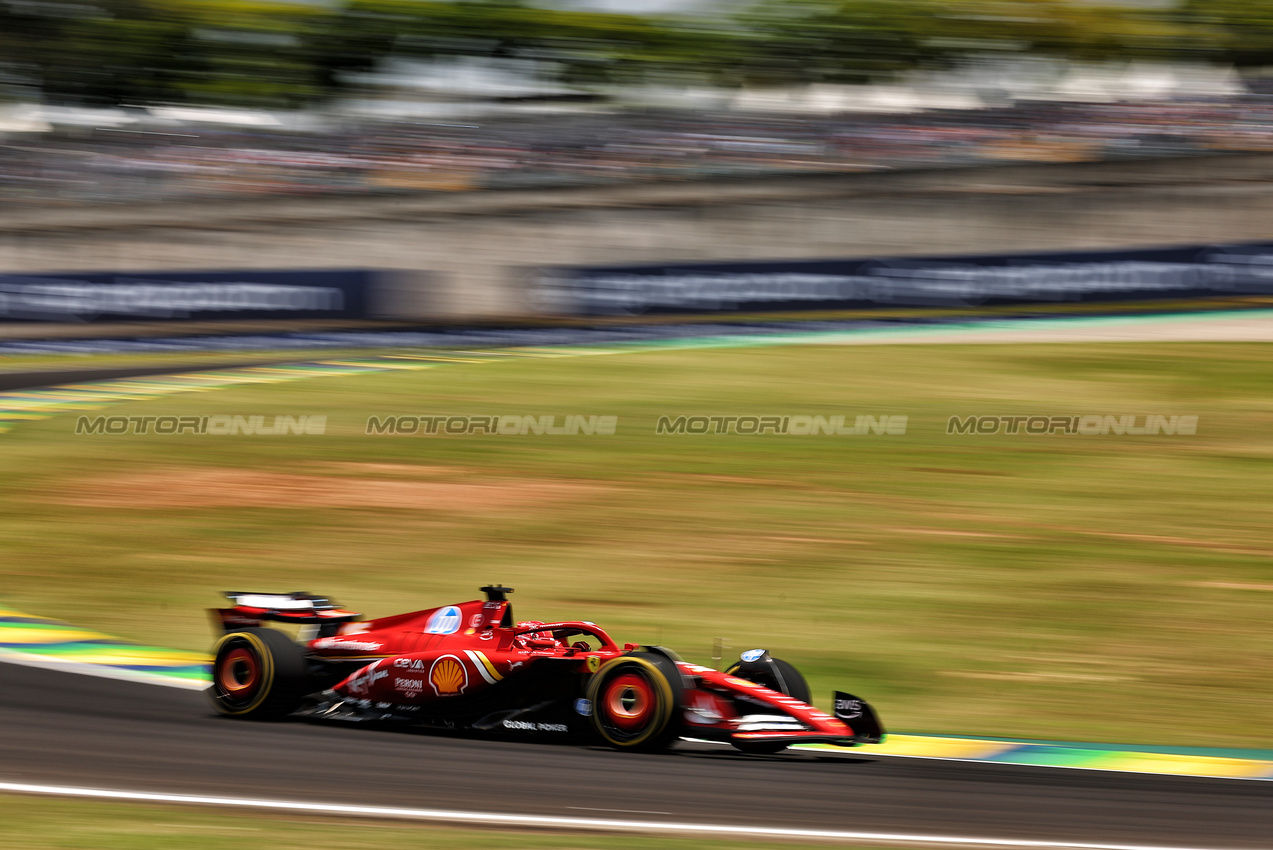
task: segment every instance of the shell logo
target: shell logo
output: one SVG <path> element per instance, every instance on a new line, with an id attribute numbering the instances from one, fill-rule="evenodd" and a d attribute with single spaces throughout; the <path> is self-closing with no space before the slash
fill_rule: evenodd
<path id="1" fill-rule="evenodd" d="M 468 683 L 467 671 L 463 664 L 455 655 L 445 655 L 436 660 L 432 666 L 430 672 L 429 679 L 437 695 L 441 697 L 457 695 L 463 692 Z"/>

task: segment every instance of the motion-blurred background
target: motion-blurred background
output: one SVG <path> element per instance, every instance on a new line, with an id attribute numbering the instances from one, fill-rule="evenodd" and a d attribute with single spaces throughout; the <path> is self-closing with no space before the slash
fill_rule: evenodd
<path id="1" fill-rule="evenodd" d="M 1254 0 L 1117 4 L 1039 0 L 735 0 L 529 3 L 524 0 L 315 0 L 0 0 L 0 273 L 4 274 L 198 272 L 214 269 L 372 269 L 410 272 L 340 315 L 361 319 L 485 321 L 561 310 L 530 285 L 546 267 L 1011 253 L 1240 242 L 1266 239 L 1273 174 L 1273 12 Z M 9 300 L 6 318 L 57 318 Z M 64 310 L 79 322 L 103 309 Z"/>
<path id="2" fill-rule="evenodd" d="M 464 190 L 800 171 L 818 172 L 1014 161 L 1067 161 L 1269 148 L 1273 90 L 1273 11 L 1257 0 L 1202 0 L 1116 4 L 1054 0 L 734 0 L 528 3 L 521 0 L 301 0 L 0 0 L 0 199 L 110 202 L 249 194 Z"/>

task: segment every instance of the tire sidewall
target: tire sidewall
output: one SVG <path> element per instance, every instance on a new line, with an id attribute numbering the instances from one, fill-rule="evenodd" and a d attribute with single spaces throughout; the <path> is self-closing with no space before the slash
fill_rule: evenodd
<path id="1" fill-rule="evenodd" d="M 677 690 L 673 685 L 680 683 L 669 677 L 668 672 L 658 660 L 642 654 L 622 656 L 605 663 L 590 679 L 586 696 L 593 706 L 591 718 L 593 730 L 608 745 L 622 749 L 655 749 L 666 745 L 675 735 L 675 711 L 679 702 Z M 607 709 L 603 706 L 602 692 L 606 684 L 626 672 L 636 672 L 648 682 L 657 699 L 652 718 L 640 733 L 630 738 L 617 737 L 608 729 L 603 716 Z"/>
<path id="2" fill-rule="evenodd" d="M 213 683 L 207 692 L 218 713 L 230 717 L 276 718 L 288 714 L 297 707 L 304 689 L 305 665 L 303 650 L 284 634 L 275 630 L 262 628 L 247 628 L 228 633 L 218 640 L 213 649 Z M 244 649 L 251 653 L 258 668 L 260 682 L 255 692 L 245 701 L 237 701 L 225 692 L 221 684 L 221 666 L 227 655 L 238 649 Z"/>

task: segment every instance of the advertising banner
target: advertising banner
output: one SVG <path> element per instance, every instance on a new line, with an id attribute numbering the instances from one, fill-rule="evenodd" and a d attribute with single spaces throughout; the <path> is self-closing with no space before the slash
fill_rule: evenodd
<path id="1" fill-rule="evenodd" d="M 1273 243 L 1038 254 L 678 264 L 542 269 L 536 283 L 535 302 L 543 312 L 585 316 L 833 310 L 878 307 L 965 307 L 1208 297 L 1222 295 L 1273 294 Z"/>
<path id="2" fill-rule="evenodd" d="M 111 273 L 0 274 L 0 321 L 94 322 L 99 321 L 192 321 L 256 319 L 365 318 L 369 302 L 379 272 L 364 270 L 228 270 L 224 271 Z"/>

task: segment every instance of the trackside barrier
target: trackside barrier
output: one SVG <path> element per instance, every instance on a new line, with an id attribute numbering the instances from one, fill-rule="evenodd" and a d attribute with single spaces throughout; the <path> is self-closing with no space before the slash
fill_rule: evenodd
<path id="1" fill-rule="evenodd" d="M 1260 243 L 1144 249 L 1035 254 L 676 264 L 547 268 L 533 276 L 531 301 L 545 313 L 582 316 L 605 316 L 853 309 L 877 307 L 902 308 L 980 307 L 1264 295 L 1273 294 L 1273 243 Z"/>
<path id="2" fill-rule="evenodd" d="M 370 316 L 377 293 L 391 285 L 385 280 L 396 273 L 365 270 L 212 270 L 122 273 L 0 274 L 0 321 L 89 322 L 131 320 L 164 321 L 194 321 L 260 319 L 358 319 Z"/>

